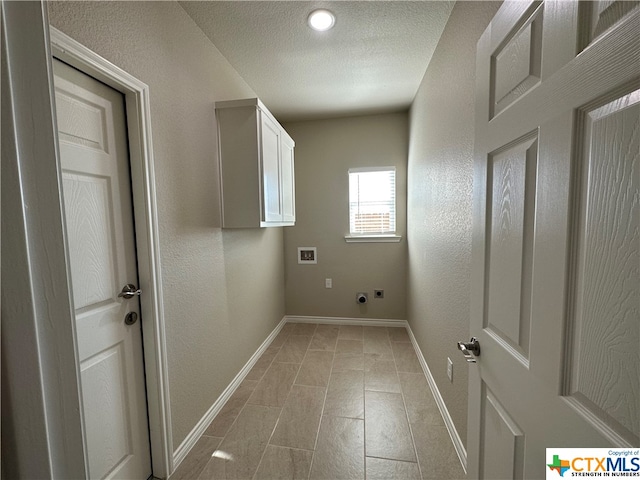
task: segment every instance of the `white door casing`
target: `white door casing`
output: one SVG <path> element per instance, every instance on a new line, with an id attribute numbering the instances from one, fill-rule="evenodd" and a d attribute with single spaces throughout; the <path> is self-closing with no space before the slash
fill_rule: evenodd
<path id="1" fill-rule="evenodd" d="M 638 446 L 640 433 L 640 353 L 638 348 L 640 325 L 640 64 L 640 7 L 638 2 L 598 2 L 505 2 L 479 41 L 477 50 L 476 145 L 474 176 L 474 225 L 471 334 L 479 339 L 481 351 L 476 364 L 470 364 L 468 432 L 468 478 L 545 478 L 545 447 L 611 447 Z"/>
<path id="2" fill-rule="evenodd" d="M 126 283 L 138 284 L 132 213 L 124 102 L 120 93 L 65 64 L 54 60 L 57 119 L 60 147 L 67 236 L 69 247 L 81 377 L 85 429 L 91 478 L 147 478 L 151 473 L 151 469 L 140 321 L 131 326 L 124 323 L 125 314 L 132 312 L 140 316 L 139 298 L 127 299 L 116 297 Z"/>
<path id="3" fill-rule="evenodd" d="M 130 169 L 135 223 L 139 286 L 145 293 L 140 300 L 144 347 L 145 373 L 153 469 L 154 478 L 166 478 L 171 474 L 175 461 L 172 441 L 169 384 L 165 335 L 157 205 L 155 190 L 155 180 L 149 87 L 139 80 L 60 31 L 53 27 L 49 27 L 52 54 L 57 58 L 122 93 L 125 97 Z M 59 156 L 56 155 L 59 170 L 61 170 Z"/>

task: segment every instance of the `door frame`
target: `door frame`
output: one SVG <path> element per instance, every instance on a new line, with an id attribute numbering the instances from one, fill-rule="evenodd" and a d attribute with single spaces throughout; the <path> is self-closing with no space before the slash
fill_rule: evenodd
<path id="1" fill-rule="evenodd" d="M 57 143 L 52 115 L 51 66 L 46 4 L 42 2 L 7 2 L 1 1 L 2 35 L 2 217 L 2 423 L 2 477 L 49 478 L 85 478 L 88 474 L 82 430 L 82 420 L 73 316 L 61 202 L 60 173 L 56 163 Z"/>
<path id="2" fill-rule="evenodd" d="M 172 439 L 158 238 L 148 87 L 56 30 L 51 39 L 46 2 L 0 2 L 2 47 L 2 204 L 2 400 L 3 429 L 2 434 L 3 475 L 39 478 L 86 478 L 88 474 L 74 315 L 61 186 L 61 173 L 53 95 L 52 42 L 58 57 L 123 92 L 128 114 L 135 210 L 137 221 L 140 277 L 149 295 L 142 299 L 143 324 L 149 333 L 145 337 L 145 353 L 153 470 L 155 476 L 167 478 L 173 468 Z"/>
<path id="3" fill-rule="evenodd" d="M 57 29 L 50 25 L 51 55 L 122 93 L 125 98 L 127 129 L 137 255 L 138 280 L 145 294 L 140 297 L 148 413 L 153 476 L 166 479 L 172 471 L 173 456 L 166 347 L 158 231 L 158 225 L 149 95 L 149 87 L 145 84 Z M 60 156 L 56 155 L 57 169 L 61 171 Z"/>

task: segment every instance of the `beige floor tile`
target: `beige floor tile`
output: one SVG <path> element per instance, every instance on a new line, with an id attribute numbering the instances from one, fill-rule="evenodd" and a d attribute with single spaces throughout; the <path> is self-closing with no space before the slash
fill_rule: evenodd
<path id="1" fill-rule="evenodd" d="M 421 480 L 419 469 L 417 463 L 408 462 L 366 457 L 366 476 L 367 480 Z"/>
<path id="2" fill-rule="evenodd" d="M 286 324 L 274 339 L 269 346 L 269 348 L 278 348 L 282 346 L 290 335 L 293 329 L 295 328 L 293 324 Z"/>
<path id="3" fill-rule="evenodd" d="M 345 353 L 362 354 L 363 352 L 363 340 L 338 339 L 336 346 L 336 354 L 347 354 Z"/>
<path id="4" fill-rule="evenodd" d="M 292 335 L 286 340 L 273 362 L 286 363 L 301 363 L 304 357 L 312 337 L 307 335 Z"/>
<path id="5" fill-rule="evenodd" d="M 207 436 L 201 436 L 192 449 L 183 460 L 174 473 L 170 476 L 170 480 L 190 480 L 198 477 L 205 467 L 210 459 L 212 454 L 216 449 L 222 440 L 222 438 Z"/>
<path id="6" fill-rule="evenodd" d="M 331 375 L 323 414 L 325 415 L 356 418 L 364 419 L 364 372 L 355 370 L 347 370 L 345 371 L 333 371 Z"/>
<path id="7" fill-rule="evenodd" d="M 264 374 L 268 369 L 272 363 L 277 354 L 277 351 L 273 351 L 263 353 L 263 354 L 257 361 L 249 372 L 245 378 L 245 380 L 253 380 L 257 381 L 261 379 Z"/>
<path id="8" fill-rule="evenodd" d="M 371 480 L 417 479 L 421 472 L 423 479 L 464 479 L 463 471 L 406 330 L 399 328 L 295 324 L 287 324 L 258 361 L 171 478 L 177 480 L 196 478 L 315 479 L 365 478 Z"/>
<path id="9" fill-rule="evenodd" d="M 244 386 L 253 389 L 256 387 L 259 382 L 258 380 L 251 380 L 246 378 L 241 382 L 240 386 Z"/>
<path id="10" fill-rule="evenodd" d="M 294 385 L 284 406 L 275 431 L 269 444 L 310 450 L 314 449 L 323 408 L 325 388 Z"/>
<path id="11" fill-rule="evenodd" d="M 247 405 L 238 417 L 231 429 L 218 448 L 212 455 L 198 479 L 250 479 L 256 471 L 279 416 L 281 409 L 277 408 L 251 405 Z"/>
<path id="12" fill-rule="evenodd" d="M 363 349 L 364 347 L 364 353 L 372 353 L 392 357 L 393 355 L 390 341 L 388 336 L 371 337 L 365 335 Z"/>
<path id="13" fill-rule="evenodd" d="M 398 372 L 417 373 L 423 373 L 422 369 L 412 344 L 410 343 L 392 342 L 392 348 Z"/>
<path id="14" fill-rule="evenodd" d="M 310 474 L 310 480 L 365 479 L 364 460 L 364 421 L 356 419 L 323 416 Z"/>
<path id="15" fill-rule="evenodd" d="M 219 412 L 203 434 L 216 437 L 224 437 L 251 395 L 254 391 L 255 385 L 249 386 L 241 384 L 236 390 Z"/>
<path id="16" fill-rule="evenodd" d="M 265 350 L 262 355 L 267 354 L 277 354 L 281 348 L 281 345 L 278 346 L 274 345 L 269 345 Z"/>
<path id="17" fill-rule="evenodd" d="M 365 409 L 366 455 L 374 457 L 416 462 L 416 458 L 412 439 L 403 402 L 402 395 L 394 393 L 366 391 L 365 396 Z"/>
<path id="18" fill-rule="evenodd" d="M 396 368 L 395 363 L 393 356 L 389 357 L 388 355 L 371 353 L 364 353 L 364 367 L 365 371 L 376 370 L 376 371 L 389 373 L 390 372 L 396 372 Z"/>
<path id="19" fill-rule="evenodd" d="M 286 323 L 281 330 L 281 332 L 285 332 L 286 333 L 291 334 L 295 328 L 296 323 Z"/>
<path id="20" fill-rule="evenodd" d="M 304 359 L 295 381 L 296 384 L 303 385 L 327 387 L 332 367 L 334 353 L 326 351 L 308 351 Z"/>
<path id="21" fill-rule="evenodd" d="M 317 328 L 310 344 L 309 350 L 314 350 L 335 351 L 336 344 L 338 336 L 339 328 L 338 326 L 330 325 L 324 325 L 320 324 Z"/>
<path id="22" fill-rule="evenodd" d="M 318 325 L 314 323 L 297 323 L 292 331 L 292 335 L 300 335 L 313 336 Z"/>
<path id="23" fill-rule="evenodd" d="M 307 480 L 309 474 L 313 453 L 310 451 L 294 449 L 269 445 L 266 450 L 254 479 L 255 480 Z"/>
<path id="24" fill-rule="evenodd" d="M 407 329 L 404 327 L 388 327 L 389 337 L 392 342 L 411 342 Z"/>
<path id="25" fill-rule="evenodd" d="M 274 362 L 255 388 L 248 401 L 249 404 L 280 407 L 284 404 L 299 369 L 299 364 L 277 363 Z"/>
<path id="26" fill-rule="evenodd" d="M 396 371 L 395 362 L 392 360 L 380 360 L 369 363 L 367 354 L 365 357 L 365 390 L 400 393 L 401 391 L 399 380 Z"/>
<path id="27" fill-rule="evenodd" d="M 363 340 L 363 327 L 356 325 L 340 325 L 339 330 L 339 334 L 338 338 L 341 340 Z"/>
<path id="28" fill-rule="evenodd" d="M 363 326 L 363 335 L 364 339 L 389 339 L 388 331 L 386 327 L 368 326 Z"/>
<path id="29" fill-rule="evenodd" d="M 334 358 L 333 365 L 333 371 L 352 370 L 364 370 L 364 358 L 362 354 L 336 354 Z"/>
<path id="30" fill-rule="evenodd" d="M 421 471 L 423 479 L 457 480 L 465 478 L 465 474 L 462 468 L 458 457 L 456 453 L 447 430 L 445 426 L 429 426 L 424 428 L 413 428 L 414 439 Z"/>
<path id="31" fill-rule="evenodd" d="M 408 417 L 410 422 L 422 428 L 431 425 L 437 425 L 444 426 L 444 422 L 436 402 L 425 378 L 423 374 L 399 373 L 399 379 L 405 401 Z"/>

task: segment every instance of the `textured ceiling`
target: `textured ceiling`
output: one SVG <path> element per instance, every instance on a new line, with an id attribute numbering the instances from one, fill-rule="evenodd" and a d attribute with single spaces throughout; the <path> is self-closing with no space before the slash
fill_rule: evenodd
<path id="1" fill-rule="evenodd" d="M 181 1 L 181 5 L 280 121 L 312 119 L 402 110 L 408 108 L 414 96 L 449 16 L 454 2 L 442 1 Z M 337 16 L 335 28 L 327 32 L 315 32 L 306 25 L 307 15 L 316 8 L 327 8 Z"/>

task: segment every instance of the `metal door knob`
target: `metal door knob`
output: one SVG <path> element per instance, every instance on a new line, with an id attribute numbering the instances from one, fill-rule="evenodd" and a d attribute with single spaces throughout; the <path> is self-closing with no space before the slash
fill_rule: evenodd
<path id="1" fill-rule="evenodd" d="M 476 363 L 476 357 L 480 355 L 480 345 L 476 337 L 472 337 L 469 342 L 458 342 L 458 348 L 463 354 L 465 358 L 468 363 Z"/>
<path id="2" fill-rule="evenodd" d="M 117 296 L 120 297 L 127 299 L 133 298 L 135 296 L 140 296 L 141 294 L 141 290 L 136 287 L 136 286 L 132 284 L 128 284 L 124 286 L 122 290 Z"/>

